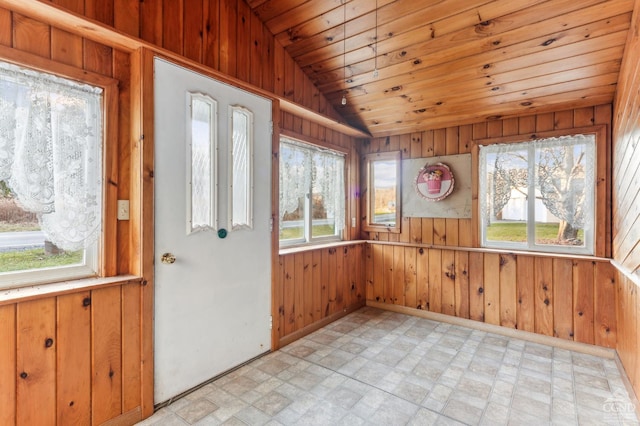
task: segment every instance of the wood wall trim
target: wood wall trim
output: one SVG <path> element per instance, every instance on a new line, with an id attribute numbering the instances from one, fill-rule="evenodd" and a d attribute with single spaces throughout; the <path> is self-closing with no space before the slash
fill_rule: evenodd
<path id="1" fill-rule="evenodd" d="M 603 257 L 584 255 L 575 255 L 560 253 L 529 251 L 515 251 L 487 248 L 462 247 L 427 244 L 408 243 L 398 242 L 364 240 L 362 240 L 371 245 L 384 245 L 410 247 L 421 248 L 434 249 L 480 253 L 496 254 L 521 255 L 536 257 L 557 258 L 571 260 L 580 260 L 609 263 L 611 259 Z"/>
<path id="2" fill-rule="evenodd" d="M 90 290 L 115 286 L 120 286 L 131 283 L 137 282 L 141 282 L 142 278 L 134 275 L 124 275 L 111 277 L 97 278 L 79 279 L 47 284 L 4 290 L 0 294 L 0 306 L 28 301 L 43 298 L 75 293 L 79 291 Z"/>
<path id="3" fill-rule="evenodd" d="M 350 126 L 344 122 L 333 119 L 296 103 L 286 98 L 250 85 L 244 81 L 234 78 L 205 66 L 201 63 L 126 34 L 104 24 L 68 10 L 53 3 L 43 2 L 36 0 L 0 0 L 0 8 L 5 8 L 93 41 L 117 48 L 125 52 L 131 53 L 141 48 L 149 49 L 161 55 L 181 63 L 187 63 L 193 67 L 215 75 L 215 78 L 233 85 L 244 88 L 267 97 L 277 99 L 281 104 L 282 111 L 290 113 L 304 119 L 352 137 L 369 138 L 370 134 Z"/>

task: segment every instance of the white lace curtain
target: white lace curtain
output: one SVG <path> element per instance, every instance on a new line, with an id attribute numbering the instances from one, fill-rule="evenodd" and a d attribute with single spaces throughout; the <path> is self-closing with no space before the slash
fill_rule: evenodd
<path id="1" fill-rule="evenodd" d="M 344 156 L 330 151 L 322 150 L 287 139 L 282 138 L 280 146 L 280 176 L 279 180 L 280 186 L 280 223 L 286 213 L 292 213 L 297 210 L 300 205 L 300 200 L 305 198 L 311 187 L 314 193 L 322 196 L 322 202 L 328 217 L 335 219 L 336 232 L 344 228 L 345 191 L 344 186 Z"/>
<path id="2" fill-rule="evenodd" d="M 555 216 L 575 228 L 585 228 L 593 225 L 585 222 L 586 218 L 592 217 L 595 187 L 595 135 L 573 135 L 561 137 L 550 138 L 515 144 L 497 144 L 481 148 L 480 157 L 481 178 L 480 183 L 481 199 L 481 210 L 488 215 L 496 215 L 507 205 L 514 190 L 528 193 L 527 187 L 535 190 L 535 197 L 541 200 L 545 208 Z"/>
<path id="3" fill-rule="evenodd" d="M 78 250 L 96 241 L 100 233 L 102 204 L 101 199 L 101 160 L 102 132 L 101 113 L 102 89 L 76 83 L 49 75 L 0 62 L 0 181 L 5 181 L 14 194 L 19 205 L 26 210 L 37 214 L 42 229 L 49 240 L 59 247 L 68 250 Z"/>

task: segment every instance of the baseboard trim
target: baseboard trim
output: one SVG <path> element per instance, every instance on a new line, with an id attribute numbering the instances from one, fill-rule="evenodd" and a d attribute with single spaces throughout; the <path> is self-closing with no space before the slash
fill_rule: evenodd
<path id="1" fill-rule="evenodd" d="M 139 406 L 119 416 L 107 421 L 101 424 L 103 426 L 128 426 L 133 425 L 142 420 L 142 411 L 140 406 Z"/>
<path id="2" fill-rule="evenodd" d="M 393 305 L 367 300 L 366 306 L 372 307 L 380 309 L 419 317 L 432 320 L 466 327 L 478 330 L 520 339 L 532 342 L 601 357 L 608 359 L 615 359 L 616 353 L 614 349 L 611 349 L 563 339 L 555 337 L 542 335 L 530 332 L 479 322 L 474 320 L 421 310 L 398 305 Z"/>
<path id="3" fill-rule="evenodd" d="M 363 302 L 344 309 L 344 310 L 333 314 L 288 335 L 284 336 L 279 339 L 277 348 L 273 348 L 274 351 L 287 345 L 341 318 L 360 309 L 365 306 L 365 302 Z"/>

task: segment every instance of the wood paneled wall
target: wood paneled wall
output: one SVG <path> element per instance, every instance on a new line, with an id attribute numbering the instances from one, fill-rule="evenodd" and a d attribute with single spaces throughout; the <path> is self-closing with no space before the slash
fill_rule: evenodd
<path id="1" fill-rule="evenodd" d="M 134 285 L 124 285 L 122 289 L 86 290 L 74 295 L 41 298 L 0 307 L 0 420 L 0 424 L 50 424 L 60 419 L 59 424 L 97 424 L 133 411 L 135 415 L 119 420 L 129 425 L 153 412 L 152 377 L 152 360 L 144 358 L 144 353 L 152 354 L 150 325 L 140 331 L 141 321 L 151 325 L 152 315 L 149 299 L 153 286 L 152 277 L 143 277 L 144 287 L 142 300 L 129 297 Z M 338 116 L 287 54 L 249 10 L 244 0 L 156 0 L 142 2 L 125 0 L 52 0 L 56 4 L 134 37 L 138 37 L 268 91 L 276 93 L 330 117 Z M 132 62 L 135 57 L 110 45 L 98 43 L 0 7 L 0 45 L 22 52 L 116 79 L 119 87 L 117 153 L 112 165 L 117 166 L 117 178 L 109 183 L 117 188 L 117 199 L 129 199 L 136 195 L 131 187 L 142 177 L 131 173 L 149 172 L 131 168 L 132 156 L 139 148 L 137 131 L 140 112 L 131 108 L 139 105 L 130 88 L 139 86 L 138 75 L 132 75 Z M 345 147 L 351 154 L 348 182 L 351 196 L 348 203 L 351 216 L 358 217 L 359 204 L 357 197 L 359 155 L 351 138 L 312 122 L 283 112 L 276 126 L 321 143 L 325 142 Z M 138 228 L 129 221 L 118 221 L 116 237 L 108 236 L 117 243 L 116 266 L 112 273 L 123 274 L 139 271 L 140 247 L 150 247 L 140 243 Z M 361 283 L 358 274 L 340 281 L 328 311 L 309 318 L 331 318 L 334 309 L 354 307 L 359 297 L 352 295 L 350 283 Z M 348 265 L 357 264 L 359 248 L 348 247 Z M 92 297 L 91 307 L 78 311 L 75 298 L 83 299 Z M 45 351 L 41 333 L 53 334 L 54 344 Z M 359 237 L 359 221 L 356 226 L 347 228 L 347 239 Z M 353 272 L 337 261 L 337 254 L 328 256 L 329 264 Z M 141 347 L 132 344 L 135 331 Z M 28 374 L 27 379 L 19 377 L 22 370 Z M 37 361 L 39 366 L 25 371 Z M 342 302 L 337 299 L 338 291 L 343 297 Z M 132 218 L 140 212 L 131 210 Z"/>
<path id="2" fill-rule="evenodd" d="M 418 133 L 406 134 L 384 138 L 375 138 L 361 148 L 362 154 L 401 150 L 403 158 L 418 158 L 468 153 L 472 151 L 474 140 L 522 135 L 522 140 L 529 140 L 531 135 L 542 132 L 564 130 L 570 133 L 572 128 L 582 128 L 597 125 L 611 125 L 611 105 L 597 106 L 509 119 L 497 120 L 467 125 L 430 130 Z M 401 234 L 394 234 L 379 232 L 362 232 L 362 238 L 368 240 L 430 244 L 457 247 L 479 247 L 477 224 L 477 200 L 474 200 L 473 219 L 417 218 L 402 217 Z M 606 205 L 601 209 L 605 212 L 597 218 L 599 228 L 605 230 L 602 234 L 604 242 L 598 256 L 608 256 L 610 252 L 611 229 L 610 220 L 610 188 L 609 173 L 605 171 L 606 176 L 599 180 L 597 185 L 606 187 L 606 196 L 597 201 Z M 606 160 L 598 162 L 601 166 L 609 164 L 610 152 L 610 143 L 608 135 L 607 140 L 597 142 L 606 144 L 607 149 Z M 473 182 L 477 185 L 475 177 Z"/>
<path id="3" fill-rule="evenodd" d="M 362 273 L 364 244 L 348 244 L 340 246 L 299 251 L 280 255 L 277 287 L 273 295 L 278 307 L 278 315 L 274 319 L 273 326 L 278 332 L 280 347 L 364 305 L 365 301 L 365 291 Z"/>
<path id="4" fill-rule="evenodd" d="M 361 232 L 370 243 L 366 250 L 364 275 L 367 300 L 431 311 L 580 342 L 612 347 L 616 346 L 615 271 L 607 260 L 586 258 L 572 259 L 566 256 L 515 254 L 479 248 L 476 202 L 472 219 L 409 218 L 403 217 L 401 233 Z M 524 141 L 536 133 L 585 127 L 611 124 L 611 104 L 593 107 L 431 130 L 425 132 L 374 139 L 362 148 L 363 153 L 401 150 L 404 158 L 418 158 L 471 152 L 474 140 L 522 135 Z M 605 187 L 602 212 L 597 219 L 601 232 L 598 255 L 605 256 L 610 251 L 610 239 L 609 173 L 605 171 L 608 160 L 599 163 L 603 169 L 597 185 Z M 605 140 L 597 142 L 610 147 L 608 135 Z M 610 158 L 610 149 L 606 149 L 606 157 Z"/>
<path id="5" fill-rule="evenodd" d="M 635 0 L 634 13 L 625 51 L 625 57 L 621 68 L 614 111 L 613 139 L 614 143 L 613 156 L 613 256 L 620 269 L 617 301 L 619 332 L 617 351 L 637 395 L 640 395 L 640 299 L 638 292 L 640 284 L 640 120 L 640 0 Z"/>
<path id="6" fill-rule="evenodd" d="M 0 302 L 0 424 L 5 425 L 81 425 L 99 425 L 111 419 L 120 418 L 121 424 L 131 424 L 142 419 L 141 402 L 141 310 L 142 286 L 139 279 L 88 290 L 83 290 L 12 303 Z"/>
<path id="7" fill-rule="evenodd" d="M 579 259 L 491 252 L 458 248 L 437 248 L 408 244 L 380 243 L 370 242 L 366 247 L 364 273 L 367 300 L 425 310 L 579 342 L 614 348 L 616 343 L 615 270 L 607 260 Z"/>

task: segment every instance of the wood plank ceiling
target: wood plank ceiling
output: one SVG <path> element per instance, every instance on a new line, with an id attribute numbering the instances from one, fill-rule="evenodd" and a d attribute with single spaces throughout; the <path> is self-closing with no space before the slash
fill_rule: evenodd
<path id="1" fill-rule="evenodd" d="M 348 123 L 378 136 L 408 133 L 427 129 L 612 102 L 633 9 L 634 0 L 286 0 L 247 0 L 252 9 Z M 343 94 L 348 102 L 342 106 Z"/>

